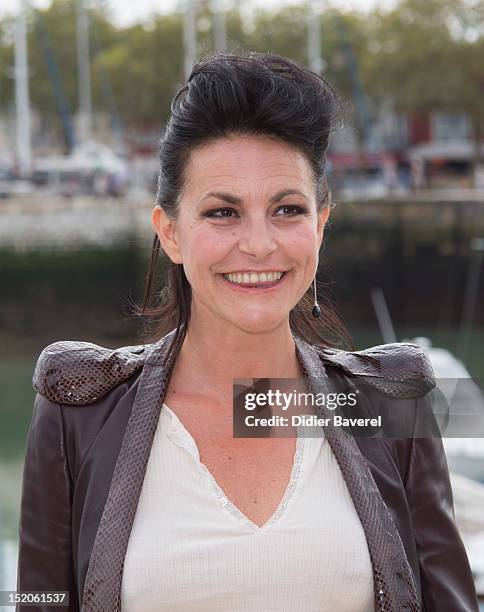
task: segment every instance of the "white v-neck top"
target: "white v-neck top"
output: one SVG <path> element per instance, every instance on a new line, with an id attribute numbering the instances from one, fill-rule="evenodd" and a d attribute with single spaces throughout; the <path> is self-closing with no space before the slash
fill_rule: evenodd
<path id="1" fill-rule="evenodd" d="M 195 440 L 175 414 L 163 404 L 126 553 L 122 582 L 122 612 L 335 612 L 374 612 L 372 568 L 365 535 L 339 467 L 321 428 L 299 428 L 292 473 L 285 494 L 273 516 L 261 528 L 249 520 L 226 496 L 200 458 Z"/>

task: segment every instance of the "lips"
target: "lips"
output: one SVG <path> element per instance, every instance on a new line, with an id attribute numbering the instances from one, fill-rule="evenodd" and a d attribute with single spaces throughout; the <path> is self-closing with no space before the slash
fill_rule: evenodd
<path id="1" fill-rule="evenodd" d="M 244 272 L 237 272 L 224 274 L 225 279 L 237 284 L 252 285 L 257 285 L 269 283 L 277 281 L 281 279 L 284 273 L 281 271 L 265 271 L 261 272 L 249 271 Z"/>
<path id="2" fill-rule="evenodd" d="M 287 272 L 263 273 L 252 273 L 237 273 L 223 274 L 222 277 L 227 284 L 232 288 L 236 290 L 247 291 L 254 291 L 269 290 L 280 285 L 287 276 Z"/>

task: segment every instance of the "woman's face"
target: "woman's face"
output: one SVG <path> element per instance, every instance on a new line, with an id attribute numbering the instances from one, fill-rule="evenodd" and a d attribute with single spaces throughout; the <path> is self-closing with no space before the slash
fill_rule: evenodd
<path id="1" fill-rule="evenodd" d="M 315 187 L 310 164 L 302 153 L 289 145 L 260 136 L 229 136 L 203 146 L 193 152 L 186 169 L 186 180 L 176 219 L 170 219 L 159 206 L 154 208 L 152 220 L 163 248 L 173 262 L 182 264 L 192 290 L 192 318 L 205 325 L 217 326 L 218 331 L 226 326 L 232 326 L 246 332 L 267 332 L 288 321 L 289 311 L 297 304 L 310 286 L 317 268 L 319 251 L 329 208 L 317 213 Z"/>

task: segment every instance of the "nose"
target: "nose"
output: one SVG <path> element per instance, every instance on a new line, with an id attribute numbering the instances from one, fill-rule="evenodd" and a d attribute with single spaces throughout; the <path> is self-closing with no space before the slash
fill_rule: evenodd
<path id="1" fill-rule="evenodd" d="M 273 229 L 264 217 L 263 219 L 257 219 L 247 220 L 242 229 L 239 241 L 239 248 L 242 252 L 253 256 L 262 259 L 272 253 L 277 248 L 277 244 L 272 233 Z"/>

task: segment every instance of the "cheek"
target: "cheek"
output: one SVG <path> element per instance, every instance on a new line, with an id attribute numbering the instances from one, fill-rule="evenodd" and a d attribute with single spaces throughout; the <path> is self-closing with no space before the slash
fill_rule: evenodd
<path id="1" fill-rule="evenodd" d="M 184 265 L 186 272 L 188 271 L 187 277 L 197 275 L 199 276 L 209 271 L 211 265 L 218 263 L 233 246 L 235 238 L 235 232 L 227 231 L 214 231 L 214 228 L 205 225 L 198 227 L 193 226 L 187 228 L 180 237 L 181 251 Z"/>
<path id="2" fill-rule="evenodd" d="M 317 234 L 314 227 L 308 224 L 302 224 L 289 233 L 285 241 L 287 246 L 300 258 L 315 257 L 317 256 L 318 246 Z"/>

